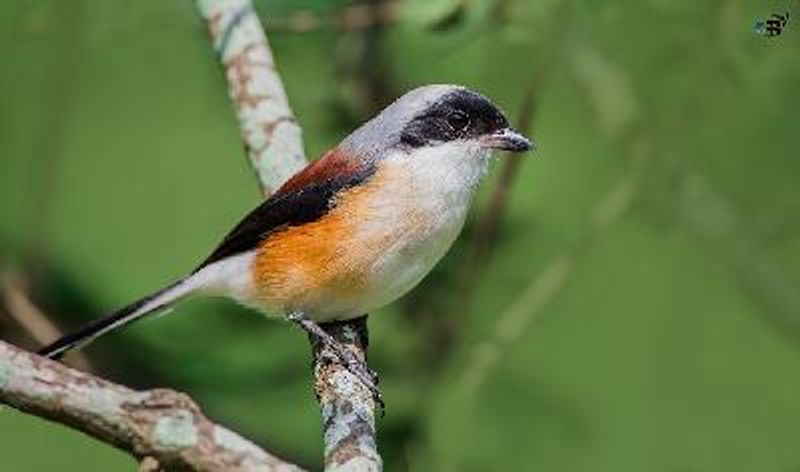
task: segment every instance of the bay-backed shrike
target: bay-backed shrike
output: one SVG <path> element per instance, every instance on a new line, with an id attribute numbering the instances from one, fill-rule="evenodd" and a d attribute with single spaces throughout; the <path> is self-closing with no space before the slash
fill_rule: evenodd
<path id="1" fill-rule="evenodd" d="M 492 150 L 528 151 L 533 143 L 510 127 L 504 114 L 487 98 L 461 86 L 429 85 L 408 92 L 296 175 L 234 227 L 211 254 L 187 276 L 44 348 L 39 354 L 54 358 L 195 293 L 220 294 L 267 314 L 288 318 L 326 342 L 337 344 L 317 323 L 355 318 L 394 301 L 418 284 L 447 252 L 461 230 L 477 183 L 485 173 Z M 337 351 L 347 364 L 352 364 L 352 353 L 338 345 Z M 354 372 L 374 392 L 374 382 L 362 371 Z"/>

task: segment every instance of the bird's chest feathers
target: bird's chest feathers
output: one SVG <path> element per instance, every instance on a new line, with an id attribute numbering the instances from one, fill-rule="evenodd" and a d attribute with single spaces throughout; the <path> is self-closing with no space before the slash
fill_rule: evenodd
<path id="1" fill-rule="evenodd" d="M 286 311 L 296 309 L 312 313 L 316 320 L 346 319 L 385 305 L 410 290 L 426 275 L 448 250 L 463 226 L 474 187 L 485 169 L 487 156 L 474 150 L 458 148 L 393 155 L 382 159 L 370 179 L 341 193 L 329 213 L 317 221 L 285 229 L 268 238 L 260 247 L 254 268 L 258 282 L 259 303 L 271 310 Z"/>
<path id="2" fill-rule="evenodd" d="M 370 297 L 377 306 L 401 295 L 418 283 L 446 253 L 460 232 L 467 214 L 474 188 L 485 170 L 488 156 L 472 149 L 450 145 L 418 151 L 410 155 L 389 156 L 385 159 L 375 177 L 378 181 L 354 236 L 355 244 L 350 246 L 363 257 L 365 278 L 373 288 Z"/>

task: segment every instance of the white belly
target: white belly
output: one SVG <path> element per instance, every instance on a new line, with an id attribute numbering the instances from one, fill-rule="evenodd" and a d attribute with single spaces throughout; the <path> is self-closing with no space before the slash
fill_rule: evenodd
<path id="1" fill-rule="evenodd" d="M 398 238 L 376 258 L 370 272 L 370 290 L 366 292 L 362 303 L 365 311 L 375 309 L 390 303 L 403 295 L 416 286 L 433 268 L 447 252 L 462 229 L 466 211 L 442 217 L 431 215 L 432 222 L 423 230 L 415 229 L 423 233 L 414 235 L 407 234 Z"/>
<path id="2" fill-rule="evenodd" d="M 322 314 L 321 318 L 345 318 L 354 317 L 391 303 L 416 286 L 445 255 L 461 231 L 470 205 L 474 187 L 485 171 L 489 155 L 481 150 L 448 145 L 425 153 L 418 151 L 415 155 L 390 157 L 381 165 L 393 168 L 391 182 L 374 198 L 357 232 L 358 249 L 371 254 L 369 265 L 364 272 L 367 277 L 367 289 L 357 297 L 343 300 L 345 306 L 336 307 L 326 316 Z"/>

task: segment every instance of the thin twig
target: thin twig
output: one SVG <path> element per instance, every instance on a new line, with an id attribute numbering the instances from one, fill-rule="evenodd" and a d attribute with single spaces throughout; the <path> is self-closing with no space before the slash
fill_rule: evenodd
<path id="1" fill-rule="evenodd" d="M 632 114 L 617 123 L 617 128 L 608 133 L 616 137 L 623 148 L 629 165 L 629 170 L 598 200 L 589 213 L 583 229 L 575 243 L 551 259 L 541 272 L 532 280 L 505 312 L 498 316 L 492 332 L 476 346 L 459 379 L 460 387 L 469 394 L 475 394 L 486 380 L 491 370 L 501 361 L 504 354 L 529 328 L 542 311 L 565 287 L 579 259 L 608 228 L 625 215 L 638 195 L 645 171 L 655 155 L 651 142 L 652 138 L 642 124 L 633 120 Z M 627 75 L 609 62 L 607 67 L 613 67 L 619 79 L 627 84 Z M 586 91 L 590 99 L 597 85 L 586 81 Z M 638 103 L 634 91 L 626 89 L 629 103 Z M 602 110 L 596 109 L 598 121 L 602 121 Z"/>
<path id="2" fill-rule="evenodd" d="M 390 58 L 386 51 L 386 29 L 384 23 L 375 22 L 352 33 L 340 35 L 339 44 L 336 51 L 336 73 L 342 82 L 340 87 L 345 95 L 345 107 L 350 108 L 350 114 L 355 122 L 361 122 L 366 117 L 374 115 L 391 102 L 395 87 L 392 80 Z M 382 0 L 367 0 L 358 5 L 365 16 L 379 16 L 386 8 L 387 3 Z"/>
<path id="3" fill-rule="evenodd" d="M 0 283 L 3 303 L 8 314 L 36 341 L 37 345 L 46 345 L 50 340 L 60 338 L 63 334 L 55 324 L 51 321 L 52 317 L 44 313 L 31 299 L 27 289 L 27 285 L 20 274 L 15 273 L 9 270 L 0 274 Z M 72 355 L 69 363 L 82 371 L 89 372 L 93 370 L 88 358 L 82 352 L 76 352 Z"/>
<path id="4" fill-rule="evenodd" d="M 381 1 L 377 8 L 365 3 L 344 6 L 331 14 L 324 14 L 309 10 L 302 10 L 296 11 L 284 18 L 270 20 L 268 26 L 271 31 L 302 33 L 317 31 L 322 29 L 331 28 L 341 31 L 351 31 L 371 28 L 380 25 L 390 24 L 398 21 L 402 14 L 402 1 Z"/>
<path id="5" fill-rule="evenodd" d="M 464 317 L 469 313 L 473 295 L 483 269 L 491 257 L 491 249 L 505 214 L 509 195 L 522 162 L 527 156 L 508 152 L 504 157 L 504 163 L 499 178 L 494 186 L 487 205 L 479 217 L 476 230 L 462 270 L 459 282 L 459 292 L 463 294 L 458 302 L 458 307 L 452 310 L 446 339 L 447 344 L 458 337 L 464 323 Z M 523 97 L 516 123 L 519 130 L 525 133 L 531 133 L 535 121 L 538 101 L 553 60 L 551 52 L 548 58 L 531 79 Z"/>
<path id="6" fill-rule="evenodd" d="M 585 232 L 576 245 L 553 258 L 512 303 L 508 309 L 497 317 L 494 331 L 477 345 L 460 378 L 460 385 L 467 393 L 474 394 L 486 380 L 489 373 L 501 360 L 506 351 L 522 336 L 547 305 L 557 296 L 567 283 L 579 258 L 602 233 L 627 212 L 636 195 L 641 173 L 633 170 L 624 176 L 602 197 L 591 211 Z"/>
<path id="7" fill-rule="evenodd" d="M 488 204 L 481 214 L 473 241 L 472 249 L 465 273 L 466 286 L 471 288 L 477 276 L 478 270 L 484 263 L 497 232 L 499 224 L 503 219 L 507 205 L 508 196 L 522 161 L 526 156 L 516 153 L 509 153 L 504 158 L 504 162 L 500 176 L 493 188 Z M 516 122 L 519 129 L 526 133 L 532 130 L 536 114 L 537 102 L 544 81 L 546 68 L 540 68 L 531 81 L 522 100 L 518 118 Z"/>
<path id="8" fill-rule="evenodd" d="M 490 194 L 488 204 L 479 217 L 475 234 L 463 268 L 460 283 L 460 292 L 464 294 L 457 309 L 453 310 L 457 317 L 453 327 L 460 328 L 460 319 L 469 311 L 472 294 L 481 274 L 482 268 L 486 267 L 491 258 L 493 245 L 506 212 L 507 202 L 521 165 L 526 156 L 519 154 L 509 154 L 504 157 L 504 162 L 501 173 Z M 533 132 L 540 99 L 548 78 L 559 63 L 564 48 L 562 38 L 565 29 L 571 26 L 570 15 L 573 2 L 563 2 L 562 6 L 555 12 L 550 29 L 544 40 L 543 45 L 538 48 L 541 52 L 541 63 L 531 78 L 523 96 L 515 124 L 521 132 L 529 133 Z M 498 2 L 494 13 L 500 20 L 508 14 L 508 6 L 503 2 Z"/>

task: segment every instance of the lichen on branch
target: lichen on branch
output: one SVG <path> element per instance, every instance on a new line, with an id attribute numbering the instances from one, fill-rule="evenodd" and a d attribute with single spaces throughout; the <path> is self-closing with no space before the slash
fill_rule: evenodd
<path id="1" fill-rule="evenodd" d="M 271 455 L 236 433 L 211 422 L 187 395 L 167 389 L 137 391 L 68 367 L 60 363 L 0 342 L 0 401 L 20 410 L 70 426 L 95 438 L 130 453 L 140 460 L 157 461 L 162 470 L 227 471 L 299 471 L 300 469 Z"/>

